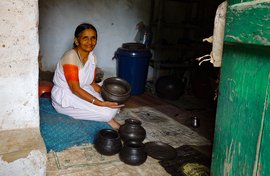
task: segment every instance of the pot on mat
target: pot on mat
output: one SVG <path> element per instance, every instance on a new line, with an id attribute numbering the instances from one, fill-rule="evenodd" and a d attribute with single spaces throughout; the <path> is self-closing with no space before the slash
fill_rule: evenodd
<path id="1" fill-rule="evenodd" d="M 144 144 L 141 142 L 131 141 L 127 141 L 129 142 L 125 142 L 123 147 L 119 154 L 119 157 L 121 161 L 127 164 L 132 165 L 140 165 L 145 162 L 147 158 L 147 154 L 144 149 Z"/>
<path id="2" fill-rule="evenodd" d="M 103 129 L 99 132 L 94 144 L 95 149 L 101 154 L 106 155 L 113 155 L 117 153 L 122 149 L 122 145 L 120 137 L 116 131 L 112 129 Z"/>
<path id="3" fill-rule="evenodd" d="M 141 126 L 141 121 L 134 118 L 128 118 L 130 119 L 126 119 L 124 124 L 120 126 L 119 131 L 120 136 L 122 140 L 126 142 L 127 141 L 135 141 L 142 142 L 146 137 L 146 133 L 145 129 Z"/>

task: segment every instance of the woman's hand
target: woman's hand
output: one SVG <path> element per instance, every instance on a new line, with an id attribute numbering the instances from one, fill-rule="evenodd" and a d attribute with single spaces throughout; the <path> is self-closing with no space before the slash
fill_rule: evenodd
<path id="1" fill-rule="evenodd" d="M 96 92 L 100 93 L 101 91 L 101 86 L 96 83 L 93 81 L 90 85 L 93 87 Z"/>
<path id="2" fill-rule="evenodd" d="M 105 106 L 111 108 L 120 108 L 126 106 L 123 104 L 119 105 L 118 103 L 114 102 L 104 101 L 103 103 L 102 101 L 102 106 Z"/>

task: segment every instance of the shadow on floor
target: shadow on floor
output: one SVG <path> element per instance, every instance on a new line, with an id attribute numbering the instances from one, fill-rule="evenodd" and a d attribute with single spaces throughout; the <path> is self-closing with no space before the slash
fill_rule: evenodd
<path id="1" fill-rule="evenodd" d="M 212 101 L 208 99 L 204 99 L 198 98 L 192 95 L 183 94 L 179 99 L 175 100 L 171 100 L 161 99 L 157 96 L 153 95 L 154 96 L 162 101 L 166 102 L 168 104 L 155 106 L 155 110 L 156 109 L 166 114 L 175 120 L 184 125 L 188 127 L 199 134 L 199 135 L 203 136 L 209 140 L 213 143 L 215 123 L 216 107 L 216 102 Z M 212 146 L 203 146 L 199 147 L 197 146 L 196 148 L 209 156 L 211 156 L 212 150 Z M 192 121 L 194 116 L 198 117 L 199 121 L 199 127 L 195 128 L 192 125 Z"/>

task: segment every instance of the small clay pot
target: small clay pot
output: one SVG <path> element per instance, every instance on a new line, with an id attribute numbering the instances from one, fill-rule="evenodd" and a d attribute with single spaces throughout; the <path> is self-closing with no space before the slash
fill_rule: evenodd
<path id="1" fill-rule="evenodd" d="M 124 145 L 122 149 L 119 154 L 119 157 L 121 161 L 127 164 L 132 165 L 139 165 L 143 164 L 146 160 L 147 158 L 147 154 L 144 149 L 144 144 L 141 142 L 131 141 L 127 141 L 129 142 L 124 143 Z"/>
<path id="2" fill-rule="evenodd" d="M 105 155 L 113 155 L 119 153 L 122 148 L 122 145 L 120 137 L 116 131 L 112 129 L 102 129 L 99 133 L 95 141 L 94 146 L 95 148 L 100 154 Z"/>
<path id="3" fill-rule="evenodd" d="M 146 137 L 146 133 L 145 129 L 141 126 L 141 121 L 138 120 L 133 118 L 128 118 L 130 119 L 126 119 L 124 124 L 120 126 L 119 131 L 120 136 L 121 138 L 124 142 L 131 141 L 135 141 L 142 142 Z"/>

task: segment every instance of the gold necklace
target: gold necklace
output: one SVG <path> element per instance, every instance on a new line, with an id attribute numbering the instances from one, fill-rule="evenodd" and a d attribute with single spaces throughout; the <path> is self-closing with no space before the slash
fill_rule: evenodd
<path id="1" fill-rule="evenodd" d="M 81 56 L 79 50 L 77 50 L 77 53 L 80 60 L 83 65 L 84 65 L 86 61 L 84 61 L 84 60 Z"/>

